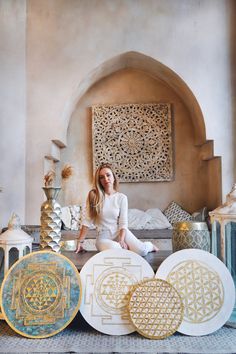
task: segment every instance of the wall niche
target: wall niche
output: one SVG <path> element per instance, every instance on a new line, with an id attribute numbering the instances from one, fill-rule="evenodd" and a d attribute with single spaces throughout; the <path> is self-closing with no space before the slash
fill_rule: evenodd
<path id="1" fill-rule="evenodd" d="M 205 126 L 199 107 L 199 113 L 192 104 L 192 101 L 196 102 L 189 89 L 185 89 L 183 81 L 175 75 L 164 82 L 163 77 L 163 69 L 158 76 L 158 71 L 143 70 L 143 62 L 142 68 L 132 67 L 122 68 L 102 77 L 90 86 L 78 100 L 71 115 L 67 132 L 67 145 L 61 155 L 61 163 L 71 163 L 74 167 L 74 175 L 65 185 L 61 194 L 61 205 L 84 204 L 88 191 L 92 185 L 93 168 L 92 143 L 92 105 L 106 105 L 136 103 L 140 104 L 151 103 L 170 103 L 172 111 L 174 177 L 173 181 L 163 182 L 120 183 L 120 191 L 127 194 L 130 208 L 138 208 L 143 210 L 156 207 L 163 209 L 173 200 L 180 204 L 186 210 L 193 212 L 205 206 L 211 211 L 221 203 L 221 158 L 213 156 L 213 142 L 205 139 Z"/>

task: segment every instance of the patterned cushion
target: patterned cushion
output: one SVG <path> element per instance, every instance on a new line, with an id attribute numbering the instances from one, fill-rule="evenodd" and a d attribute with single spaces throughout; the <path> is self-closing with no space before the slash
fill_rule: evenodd
<path id="1" fill-rule="evenodd" d="M 70 206 L 62 207 L 61 209 L 62 213 L 61 220 L 62 218 L 63 227 L 61 228 L 68 230 L 79 230 L 81 223 L 81 219 L 82 207 L 79 205 L 68 205 Z"/>
<path id="2" fill-rule="evenodd" d="M 71 230 L 76 231 L 80 229 L 83 221 L 86 217 L 86 205 L 84 204 L 82 205 L 72 205 L 66 206 L 61 208 L 62 213 L 61 217 L 62 221 L 62 229 L 67 230 Z"/>
<path id="3" fill-rule="evenodd" d="M 192 216 L 186 211 L 182 209 L 180 205 L 179 205 L 173 201 L 172 201 L 163 212 L 164 214 L 172 225 L 176 222 L 192 220 Z"/>
<path id="4" fill-rule="evenodd" d="M 71 230 L 79 230 L 81 222 L 81 206 L 77 205 L 71 205 L 73 206 L 69 206 L 70 211 L 71 215 Z"/>

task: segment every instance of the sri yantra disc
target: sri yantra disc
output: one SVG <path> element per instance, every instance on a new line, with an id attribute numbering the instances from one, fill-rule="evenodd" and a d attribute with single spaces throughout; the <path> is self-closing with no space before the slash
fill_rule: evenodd
<path id="1" fill-rule="evenodd" d="M 82 315 L 88 323 L 100 332 L 113 335 L 123 335 L 136 331 L 129 317 L 127 306 L 130 292 L 135 285 L 142 280 L 154 277 L 154 271 L 145 259 L 133 252 L 126 250 L 112 249 L 100 252 L 88 260 L 81 270 L 80 274 L 83 288 L 83 294 L 80 311 Z"/>
<path id="2" fill-rule="evenodd" d="M 186 249 L 174 253 L 165 259 L 157 270 L 156 277 L 164 279 L 171 283 L 179 293 L 183 301 L 184 307 L 184 315 L 182 323 L 178 330 L 181 333 L 189 335 L 206 335 L 215 331 L 225 324 L 232 312 L 235 301 L 235 289 L 234 282 L 230 273 L 224 264 L 218 258 L 206 251 L 195 249 Z"/>
<path id="3" fill-rule="evenodd" d="M 81 283 L 79 274 L 73 263 L 64 256 L 53 252 L 39 251 L 40 252 L 31 253 L 17 261 L 8 272 L 3 282 L 0 296 L 1 306 L 4 318 L 12 329 L 23 336 L 31 338 L 44 338 L 49 337 L 61 331 L 72 321 L 79 309 L 81 298 Z"/>
<path id="4" fill-rule="evenodd" d="M 160 279 L 149 279 L 151 280 L 144 281 L 137 285 L 132 292 L 128 305 L 131 320 L 137 331 L 142 335 L 148 338 L 155 339 L 163 339 L 173 334 L 177 330 L 181 323 L 183 318 L 183 304 L 180 296 L 173 286 L 169 283 Z"/>

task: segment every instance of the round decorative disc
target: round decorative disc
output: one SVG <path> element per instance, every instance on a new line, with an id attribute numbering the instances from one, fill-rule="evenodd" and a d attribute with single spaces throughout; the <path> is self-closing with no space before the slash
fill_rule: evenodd
<path id="1" fill-rule="evenodd" d="M 63 330 L 73 319 L 78 312 L 81 300 L 81 285 L 80 276 L 74 264 L 65 257 L 54 252 L 40 251 L 39 252 L 31 253 L 17 261 L 10 269 L 5 277 L 2 285 L 0 298 L 1 302 L 1 308 L 4 318 L 12 329 L 23 336 L 31 338 L 44 338 L 49 337 Z"/>
<path id="2" fill-rule="evenodd" d="M 128 306 L 131 320 L 137 331 L 142 335 L 148 338 L 155 339 L 163 339 L 173 334 L 178 328 L 182 322 L 184 309 L 181 297 L 172 285 L 164 280 L 158 279 L 152 279 L 142 282 L 135 287 L 131 294 Z"/>
<path id="3" fill-rule="evenodd" d="M 84 291 L 80 311 L 82 315 L 88 323 L 100 332 L 113 335 L 121 335 L 130 333 L 136 331 L 130 319 L 127 308 L 130 292 L 135 285 L 142 280 L 154 277 L 154 271 L 145 259 L 133 252 L 126 250 L 114 249 L 100 252 L 88 260 L 81 270 L 80 275 Z"/>
<path id="4" fill-rule="evenodd" d="M 186 249 L 174 253 L 163 261 L 156 273 L 156 277 L 164 279 L 171 283 L 176 289 L 182 298 L 184 306 L 184 316 L 183 321 L 178 330 L 180 332 L 184 334 L 197 336 L 198 335 L 206 335 L 215 331 L 224 325 L 232 313 L 235 301 L 235 286 L 231 274 L 224 264 L 215 256 L 206 251 L 194 249 Z"/>

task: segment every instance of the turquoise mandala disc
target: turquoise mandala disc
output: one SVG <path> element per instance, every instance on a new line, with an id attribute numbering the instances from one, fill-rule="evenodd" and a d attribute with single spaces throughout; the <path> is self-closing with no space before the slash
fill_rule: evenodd
<path id="1" fill-rule="evenodd" d="M 81 299 L 81 285 L 80 276 L 74 264 L 64 256 L 53 252 L 42 251 L 29 254 L 18 261 L 10 268 L 3 282 L 0 297 L 2 311 L 4 318 L 12 329 L 16 332 L 26 337 L 33 338 L 44 338 L 49 337 L 63 330 L 73 319 L 79 310 Z"/>

